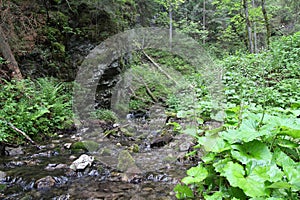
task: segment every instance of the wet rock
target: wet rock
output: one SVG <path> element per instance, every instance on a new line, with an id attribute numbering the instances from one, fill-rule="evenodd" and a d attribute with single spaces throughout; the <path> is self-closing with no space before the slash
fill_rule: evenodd
<path id="1" fill-rule="evenodd" d="M 0 182 L 4 180 L 5 180 L 5 178 L 7 174 L 5 172 L 1 171 L 0 172 Z"/>
<path id="2" fill-rule="evenodd" d="M 97 142 L 91 141 L 83 141 L 83 143 L 86 149 L 90 152 L 94 152 L 98 150 L 99 148 L 99 144 Z"/>
<path id="3" fill-rule="evenodd" d="M 110 149 L 108 148 L 102 148 L 99 153 L 101 154 L 99 155 L 106 156 L 110 156 L 112 153 Z"/>
<path id="4" fill-rule="evenodd" d="M 52 171 L 59 169 L 63 169 L 67 168 L 67 165 L 65 164 L 48 164 L 45 169 L 45 170 Z"/>
<path id="5" fill-rule="evenodd" d="M 55 184 L 55 180 L 50 176 L 45 176 L 47 177 L 42 178 L 38 180 L 37 180 L 35 184 L 37 189 L 47 189 L 53 187 Z"/>
<path id="6" fill-rule="evenodd" d="M 89 166 L 91 166 L 94 160 L 94 157 L 93 156 L 89 156 L 85 154 L 82 155 L 76 160 L 71 164 L 70 169 L 75 170 L 73 171 L 83 170 Z"/>
<path id="7" fill-rule="evenodd" d="M 159 136 L 155 138 L 151 141 L 150 146 L 151 148 L 156 147 L 161 147 L 169 143 L 173 140 L 173 136 L 169 134 L 166 134 L 162 136 Z"/>
<path id="8" fill-rule="evenodd" d="M 64 146 L 64 148 L 69 149 L 71 148 L 72 143 L 65 143 Z"/>
<path id="9" fill-rule="evenodd" d="M 22 147 L 12 148 L 14 147 L 6 147 L 5 149 L 8 155 L 11 156 L 21 155 L 24 154 L 23 149 Z"/>
<path id="10" fill-rule="evenodd" d="M 120 152 L 118 158 L 118 162 L 117 169 L 123 172 L 126 172 L 129 168 L 136 167 L 135 161 L 134 159 L 131 155 L 127 150 L 124 150 Z"/>

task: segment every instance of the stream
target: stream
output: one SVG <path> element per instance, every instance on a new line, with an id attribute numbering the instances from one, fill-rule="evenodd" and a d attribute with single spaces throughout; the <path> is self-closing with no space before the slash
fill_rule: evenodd
<path id="1" fill-rule="evenodd" d="M 82 125 L 75 131 L 59 133 L 57 138 L 41 144 L 41 149 L 37 150 L 33 147 L 6 148 L 10 155 L 1 158 L 0 165 L 0 199 L 51 199 L 55 200 L 76 199 L 129 199 L 133 200 L 148 199 L 176 199 L 173 189 L 178 182 L 185 176 L 186 170 L 197 163 L 197 159 L 192 160 L 185 157 L 194 144 L 191 136 L 183 134 L 175 134 L 172 127 L 163 127 L 165 117 L 163 107 L 156 107 L 147 121 L 138 119 L 127 119 L 125 124 L 113 124 L 110 134 L 104 134 L 102 121 L 94 122 L 95 127 Z M 83 168 L 74 168 L 74 164 L 84 155 L 88 162 Z M 73 150 L 72 146 L 83 141 L 86 148 Z"/>

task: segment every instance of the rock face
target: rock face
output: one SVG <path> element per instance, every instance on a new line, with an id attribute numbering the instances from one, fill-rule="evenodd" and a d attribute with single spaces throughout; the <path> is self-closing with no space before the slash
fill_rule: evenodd
<path id="1" fill-rule="evenodd" d="M 89 156 L 85 154 L 82 155 L 76 160 L 71 164 L 70 169 L 75 170 L 73 171 L 83 170 L 87 168 L 89 166 L 91 166 L 94 160 L 94 157 L 93 156 Z"/>

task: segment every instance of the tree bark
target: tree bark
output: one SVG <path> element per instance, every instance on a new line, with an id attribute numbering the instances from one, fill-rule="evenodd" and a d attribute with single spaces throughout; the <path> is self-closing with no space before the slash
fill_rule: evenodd
<path id="1" fill-rule="evenodd" d="M 263 13 L 265 25 L 266 26 L 267 36 L 266 41 L 267 39 L 267 48 L 269 48 L 271 34 L 271 30 L 269 21 L 267 13 L 265 6 L 265 0 L 261 0 L 262 13 Z"/>
<path id="2" fill-rule="evenodd" d="M 250 53 L 251 53 L 255 52 L 253 51 L 254 47 L 253 48 L 252 34 L 252 30 L 250 21 L 249 17 L 248 4 L 247 0 L 243 0 L 243 4 L 245 15 L 246 24 L 248 36 L 249 49 Z"/>
<path id="3" fill-rule="evenodd" d="M 172 3 L 170 3 L 169 8 L 169 46 L 171 51 L 172 47 L 172 33 L 173 35 L 172 28 L 173 28 L 172 23 Z"/>
<path id="4" fill-rule="evenodd" d="M 206 1 L 204 0 L 203 3 L 203 28 L 202 26 L 203 30 L 204 31 L 205 31 L 206 23 Z M 206 42 L 205 37 L 204 35 L 203 40 L 203 44 L 204 46 Z"/>
<path id="5" fill-rule="evenodd" d="M 254 49 L 254 53 L 258 53 L 257 37 L 256 27 L 256 23 L 254 20 L 253 25 L 253 35 Z M 254 10 L 256 8 L 255 1 L 256 0 L 252 0 L 252 6 Z"/>
<path id="6" fill-rule="evenodd" d="M 13 79 L 20 80 L 23 78 L 17 62 L 15 59 L 15 58 L 7 41 L 7 39 L 5 35 L 1 26 L 0 24 L 0 50 L 2 54 L 2 55 L 8 62 L 7 67 L 8 65 L 9 70 L 13 71 L 12 72 L 11 76 Z"/>

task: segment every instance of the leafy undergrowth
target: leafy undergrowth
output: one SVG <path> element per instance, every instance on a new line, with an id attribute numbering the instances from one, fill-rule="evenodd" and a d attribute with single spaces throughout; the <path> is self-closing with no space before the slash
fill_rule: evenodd
<path id="1" fill-rule="evenodd" d="M 44 78 L 33 81 L 28 79 L 20 81 L 7 82 L 1 86 L 0 95 L 0 142 L 4 142 L 12 144 L 20 144 L 26 142 L 23 135 L 13 130 L 12 125 L 24 132 L 30 137 L 35 140 L 40 140 L 46 136 L 54 134 L 56 130 L 69 128 L 72 123 L 73 117 L 71 103 L 71 95 L 70 90 L 66 84 L 59 83 L 53 79 Z"/>
<path id="2" fill-rule="evenodd" d="M 212 130 L 198 130 L 198 134 L 194 134 L 198 143 L 195 147 L 195 153 L 200 148 L 206 152 L 198 165 L 189 169 L 185 178 L 174 189 L 178 199 L 247 199 L 257 200 L 270 199 L 299 199 L 300 183 L 300 153 L 300 94 L 299 90 L 300 80 L 300 67 L 299 63 L 300 51 L 300 32 L 290 36 L 285 36 L 271 44 L 271 50 L 259 54 L 239 55 L 229 57 L 219 62 L 226 71 L 224 78 L 226 100 L 225 121 L 223 127 Z M 204 110 L 210 111 L 211 105 L 200 102 L 196 108 L 189 110 L 199 115 L 199 121 L 206 117 Z"/>
<path id="3" fill-rule="evenodd" d="M 277 113 L 277 115 L 267 113 L 263 114 L 260 109 L 252 108 L 245 110 L 241 117 L 239 107 L 226 110 L 228 118 L 225 124 L 226 130 L 216 133 L 207 132 L 204 136 L 198 137 L 198 149 L 200 146 L 206 151 L 206 155 L 201 158 L 202 162 L 197 166 L 192 168 L 187 171 L 187 176 L 182 180 L 182 184 L 176 186 L 175 190 L 179 199 L 192 198 L 196 196 L 201 196 L 207 199 L 246 199 L 250 198 L 255 199 L 298 199 L 298 193 L 300 189 L 300 176 L 299 172 L 300 168 L 299 158 L 300 119 L 295 117 L 299 115 L 299 111 L 291 111 L 287 113 Z"/>

